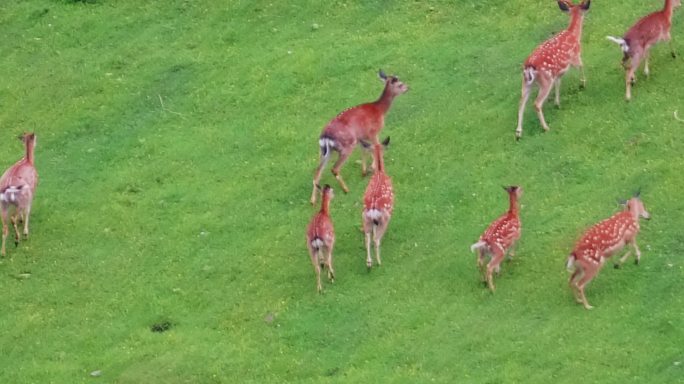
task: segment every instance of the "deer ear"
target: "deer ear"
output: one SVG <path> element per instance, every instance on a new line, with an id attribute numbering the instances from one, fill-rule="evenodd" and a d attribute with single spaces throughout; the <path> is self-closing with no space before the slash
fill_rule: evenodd
<path id="1" fill-rule="evenodd" d="M 570 10 L 570 9 L 567 4 L 564 0 L 558 0 L 558 4 L 561 11 L 565 12 L 569 12 Z"/>
<path id="2" fill-rule="evenodd" d="M 390 136 L 387 136 L 385 140 L 381 142 L 384 147 L 388 147 L 390 143 Z"/>
<path id="3" fill-rule="evenodd" d="M 580 4 L 582 10 L 587 11 L 589 9 L 591 2 L 591 0 L 587 0 L 586 2 L 582 2 L 581 5 Z"/>
<path id="4" fill-rule="evenodd" d="M 386 81 L 387 80 L 387 76 L 382 69 L 379 69 L 378 75 L 379 77 L 382 81 Z"/>
<path id="5" fill-rule="evenodd" d="M 639 189 L 635 192 L 634 197 L 636 198 L 640 198 L 641 188 L 640 186 Z"/>

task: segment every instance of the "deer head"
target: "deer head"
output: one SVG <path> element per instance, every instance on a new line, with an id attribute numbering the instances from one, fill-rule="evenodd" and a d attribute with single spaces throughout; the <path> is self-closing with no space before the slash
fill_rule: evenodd
<path id="1" fill-rule="evenodd" d="M 408 91 L 408 86 L 401 82 L 397 76 L 393 75 L 386 75 L 382 69 L 380 69 L 378 75 L 380 79 L 384 82 L 387 90 L 394 96 L 400 95 Z"/>

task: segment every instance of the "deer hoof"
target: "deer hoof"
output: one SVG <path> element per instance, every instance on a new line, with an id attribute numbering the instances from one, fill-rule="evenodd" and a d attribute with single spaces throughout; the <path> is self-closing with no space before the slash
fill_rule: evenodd
<path id="1" fill-rule="evenodd" d="M 671 55 L 674 60 L 677 56 L 675 52 L 671 52 Z"/>
<path id="2" fill-rule="evenodd" d="M 637 258 L 634 263 L 638 266 L 640 262 L 639 258 L 638 260 Z"/>
<path id="3" fill-rule="evenodd" d="M 620 264 L 616 263 L 615 265 L 614 263 L 614 269 L 619 269 L 621 268 Z"/>

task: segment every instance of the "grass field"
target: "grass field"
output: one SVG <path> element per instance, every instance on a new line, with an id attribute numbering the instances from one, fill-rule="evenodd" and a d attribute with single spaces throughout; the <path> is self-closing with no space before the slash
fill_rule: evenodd
<path id="1" fill-rule="evenodd" d="M 684 22 L 681 9 L 675 13 L 672 33 L 679 58 L 671 59 L 666 43 L 653 48 L 649 80 L 640 73 L 631 104 L 625 102 L 621 51 L 604 36 L 622 34 L 638 17 L 663 6 L 660 0 L 623 3 L 595 0 L 585 20 L 582 45 L 588 87 L 580 92 L 578 71 L 570 71 L 563 80 L 560 110 L 547 103 L 545 110 L 551 131 L 544 134 L 529 103 L 523 140 L 514 142 L 522 63 L 538 43 L 567 26 L 568 19 L 551 0 L 368 1 L 65 1 L 32 0 L 0 3 L 0 167 L 7 168 L 23 154 L 17 133 L 37 131 L 36 161 L 40 179 L 31 220 L 31 238 L 0 260 L 0 383 L 380 383 L 684 383 L 684 205 L 683 201 L 684 124 L 672 118 L 676 109 L 684 116 Z M 352 192 L 344 195 L 327 170 L 322 181 L 337 189 L 331 209 L 338 236 L 334 256 L 338 280 L 318 296 L 304 240 L 306 225 L 317 208 L 308 204 L 320 130 L 342 109 L 378 98 L 382 87 L 376 76 L 379 68 L 398 75 L 412 90 L 396 99 L 382 134 L 393 137 L 384 161 L 396 189 L 396 210 L 383 244 L 383 266 L 367 273 L 361 225 L 361 198 L 368 179 L 361 179 L 358 152 L 342 171 Z M 616 199 L 628 197 L 638 188 L 653 220 L 641 224 L 642 263 L 615 270 L 608 265 L 586 290 L 593 312 L 576 305 L 567 286 L 566 257 L 584 229 L 618 210 Z M 515 259 L 503 265 L 494 295 L 480 285 L 471 246 L 490 222 L 507 208 L 507 197 L 500 185 L 522 184 L 522 236 Z M 152 325 L 169 323 L 166 333 L 151 332 Z"/>

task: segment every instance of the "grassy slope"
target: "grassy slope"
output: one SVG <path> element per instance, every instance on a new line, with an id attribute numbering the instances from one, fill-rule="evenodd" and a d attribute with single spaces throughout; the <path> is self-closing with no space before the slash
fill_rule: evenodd
<path id="1" fill-rule="evenodd" d="M 37 159 L 41 181 L 32 219 L 32 237 L 0 263 L 3 310 L 0 314 L 0 350 L 3 360 L 0 382 L 86 383 L 90 371 L 101 369 L 104 382 L 128 383 L 151 382 L 542 382 L 684 382 L 681 319 L 684 313 L 681 178 L 684 125 L 671 119 L 673 110 L 682 109 L 681 57 L 672 61 L 664 44 L 653 51 L 651 79 L 641 77 L 631 104 L 624 103 L 619 50 L 603 36 L 617 33 L 655 5 L 627 7 L 596 2 L 587 17 L 583 39 L 588 88 L 579 92 L 577 71 L 567 74 L 562 91 L 562 109 L 545 108 L 552 131 L 544 135 L 530 107 L 526 114 L 524 140 L 513 143 L 522 62 L 536 44 L 568 23 L 554 3 L 514 1 L 406 2 L 378 1 L 307 3 L 229 1 L 223 4 L 177 1 L 151 5 L 134 0 L 85 4 L 54 1 L 14 2 L 0 5 L 3 61 L 0 72 L 0 164 L 12 164 L 22 149 L 12 138 L 19 131 L 35 129 L 39 136 Z M 352 191 L 338 195 L 332 206 L 338 237 L 335 258 L 338 281 L 318 297 L 302 237 L 313 210 L 308 204 L 311 174 L 317 158 L 316 138 L 324 124 L 343 108 L 378 97 L 381 85 L 374 76 L 379 66 L 402 77 L 412 90 L 395 102 L 384 131 L 394 139 L 386 161 L 397 191 L 397 209 L 383 247 L 385 265 L 367 274 L 360 227 L 360 199 L 366 184 L 352 160 L 343 171 Z M 615 211 L 614 199 L 640 187 L 653 220 L 642 226 L 643 265 L 617 271 L 607 267 L 587 290 L 595 310 L 587 313 L 573 302 L 566 285 L 565 258 L 581 230 Z M 467 249 L 491 220 L 506 208 L 501 184 L 523 184 L 523 234 L 516 259 L 504 265 L 494 296 L 478 285 L 474 257 Z M 167 334 L 150 333 L 149 325 L 166 319 L 175 325 Z M 678 13 L 672 36 L 684 35 Z"/>

